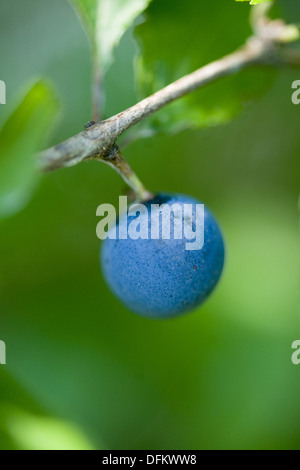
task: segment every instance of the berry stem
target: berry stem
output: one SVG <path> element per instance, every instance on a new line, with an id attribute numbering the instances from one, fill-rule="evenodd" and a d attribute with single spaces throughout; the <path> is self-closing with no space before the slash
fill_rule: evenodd
<path id="1" fill-rule="evenodd" d="M 112 149 L 107 158 L 103 159 L 103 157 L 99 158 L 99 160 L 107 164 L 117 171 L 123 179 L 134 192 L 136 201 L 145 201 L 151 199 L 153 196 L 145 187 L 141 181 L 131 168 L 127 161 L 126 161 L 121 153 L 120 149 L 115 145 Z"/>

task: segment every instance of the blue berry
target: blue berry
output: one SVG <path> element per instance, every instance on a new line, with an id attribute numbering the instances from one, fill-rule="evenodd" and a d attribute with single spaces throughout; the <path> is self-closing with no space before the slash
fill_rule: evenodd
<path id="1" fill-rule="evenodd" d="M 168 318 L 179 315 L 198 306 L 205 300 L 215 287 L 218 282 L 222 272 L 224 261 L 224 245 L 222 235 L 217 223 L 209 210 L 204 207 L 204 244 L 202 248 L 197 250 L 186 250 L 187 244 L 192 241 L 184 236 L 180 239 L 174 239 L 174 214 L 171 212 L 171 239 L 163 239 L 160 226 L 159 239 L 151 239 L 151 204 L 180 205 L 184 215 L 184 204 L 191 204 L 193 209 L 192 218 L 187 219 L 195 232 L 196 228 L 196 204 L 202 204 L 195 199 L 188 196 L 162 194 L 145 203 L 147 210 L 144 216 L 148 225 L 148 239 L 119 239 L 118 232 L 123 217 L 117 221 L 117 235 L 116 239 L 105 239 L 102 244 L 101 263 L 105 279 L 113 292 L 129 309 L 143 316 L 155 318 Z M 136 217 L 128 216 L 127 229 L 132 221 Z"/>

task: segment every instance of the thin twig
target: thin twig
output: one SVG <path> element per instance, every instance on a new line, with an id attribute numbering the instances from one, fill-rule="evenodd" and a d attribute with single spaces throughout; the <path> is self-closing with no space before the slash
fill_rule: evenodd
<path id="1" fill-rule="evenodd" d="M 96 54 L 94 53 L 92 77 L 92 119 L 96 122 L 101 121 L 102 117 L 103 96 L 102 83 L 102 72 L 100 64 Z"/>
<path id="2" fill-rule="evenodd" d="M 120 135 L 134 125 L 173 101 L 201 87 L 222 77 L 236 73 L 249 66 L 266 62 L 270 54 L 269 48 L 265 49 L 262 43 L 258 41 L 246 45 L 239 50 L 192 73 L 187 75 L 126 110 L 104 121 L 100 122 L 63 142 L 41 153 L 40 158 L 41 166 L 43 171 L 49 171 L 74 165 L 91 158 L 107 158 L 110 150 Z"/>
<path id="3" fill-rule="evenodd" d="M 175 100 L 225 76 L 235 74 L 244 69 L 254 65 L 283 66 L 300 66 L 300 54 L 298 50 L 285 49 L 279 45 L 290 40 L 291 26 L 285 24 L 280 20 L 271 20 L 265 17 L 266 10 L 261 7 L 252 18 L 252 22 L 255 35 L 249 39 L 245 45 L 236 51 L 185 76 L 138 103 L 122 112 L 104 121 L 93 124 L 80 133 L 57 145 L 42 152 L 39 156 L 41 171 L 50 171 L 61 168 L 75 165 L 85 160 L 92 159 L 100 160 L 110 164 L 121 173 L 123 177 L 139 196 L 143 194 L 146 198 L 147 193 L 123 158 L 120 166 L 120 160 L 116 157 L 115 144 L 118 138 L 128 129 Z M 131 172 L 132 178 L 128 178 L 127 171 Z M 95 102 L 101 100 L 101 94 L 100 97 Z M 98 111 L 101 106 L 97 104 Z"/>

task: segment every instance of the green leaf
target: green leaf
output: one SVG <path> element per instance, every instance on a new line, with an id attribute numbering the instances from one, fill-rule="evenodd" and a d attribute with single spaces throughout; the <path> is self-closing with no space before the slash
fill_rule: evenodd
<path id="1" fill-rule="evenodd" d="M 129 28 L 137 16 L 143 12 L 148 6 L 151 0 L 71 0 L 83 23 L 88 34 L 92 47 L 94 58 L 101 68 L 102 74 L 105 74 L 113 60 L 113 53 L 114 49 L 118 44 L 125 31 Z"/>
<path id="2" fill-rule="evenodd" d="M 237 8 L 235 2 L 220 2 L 212 15 L 211 7 L 205 2 L 195 2 L 191 0 L 167 0 L 153 2 L 147 11 L 148 20 L 137 26 L 135 31 L 142 47 L 142 52 L 135 64 L 136 79 L 140 100 L 172 82 L 201 67 L 232 52 L 244 44 L 252 33 L 249 23 L 249 8 Z M 273 82 L 276 71 L 255 68 L 246 70 L 211 84 L 177 101 L 151 117 L 141 124 L 142 129 L 146 124 L 157 131 L 172 133 L 182 129 L 206 127 L 226 123 L 253 100 L 261 96 Z M 172 11 L 172 21 L 170 21 L 170 11 Z M 226 36 L 226 41 L 219 40 Z M 234 28 L 228 26 L 234 24 Z"/>
<path id="3" fill-rule="evenodd" d="M 250 0 L 252 1 L 248 0 L 236 0 L 234 1 L 240 2 L 244 2 L 246 1 L 250 3 L 250 5 L 255 5 L 265 3 L 270 3 L 274 0 Z"/>
<path id="4" fill-rule="evenodd" d="M 26 94 L 19 105 L 11 114 L 0 130 L 0 219 L 14 214 L 26 206 L 31 197 L 39 179 L 39 174 L 36 168 L 36 162 L 35 155 L 45 144 L 45 136 L 58 111 L 58 102 L 50 85 L 43 81 L 37 81 Z"/>
<path id="5" fill-rule="evenodd" d="M 31 414 L 24 410 L 11 406 L 7 406 L 3 412 L 2 419 L 3 426 L 9 436 L 14 440 L 18 447 L 24 450 L 93 450 L 92 446 L 82 431 L 72 423 L 60 420 L 56 418 Z"/>

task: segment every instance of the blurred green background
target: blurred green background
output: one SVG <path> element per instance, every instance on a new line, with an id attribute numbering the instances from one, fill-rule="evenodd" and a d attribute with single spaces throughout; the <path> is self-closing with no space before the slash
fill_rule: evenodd
<path id="1" fill-rule="evenodd" d="M 118 196 L 125 191 L 124 182 L 108 167 L 93 161 L 43 176 L 30 204 L 16 215 L 0 220 L 0 338 L 7 344 L 7 366 L 0 365 L 0 449 L 300 449 L 300 367 L 291 363 L 291 343 L 300 337 L 299 308 L 298 210 L 300 133 L 300 108 L 291 103 L 291 83 L 300 78 L 300 69 L 273 71 L 262 69 L 227 78 L 200 91 L 139 126 L 163 130 L 150 139 L 138 139 L 124 153 L 149 190 L 186 193 L 199 198 L 212 209 L 223 228 L 227 249 L 226 267 L 218 288 L 204 306 L 184 317 L 167 321 L 143 319 L 128 311 L 113 297 L 104 282 L 99 266 L 100 243 L 95 234 L 97 206 L 102 203 L 118 204 Z M 136 26 L 125 34 L 115 52 L 115 60 L 105 79 L 107 117 L 135 103 L 142 94 L 231 51 L 249 36 L 249 5 L 232 1 L 154 0 Z M 88 40 L 74 11 L 66 0 L 37 0 L 17 1 L 0 0 L 0 77 L 7 84 L 7 106 L 0 106 L 0 123 L 4 121 L 28 84 L 38 77 L 44 77 L 52 82 L 62 106 L 61 113 L 46 145 L 54 144 L 80 131 L 91 116 L 90 96 L 91 66 Z M 300 22 L 300 4 L 292 0 L 279 1 L 278 12 L 289 21 Z M 228 119 L 236 108 L 241 108 L 233 120 Z M 135 79 L 134 64 L 139 72 L 139 85 Z M 155 70 L 155 78 L 149 79 L 149 69 Z M 187 128 L 190 115 L 194 128 Z"/>

